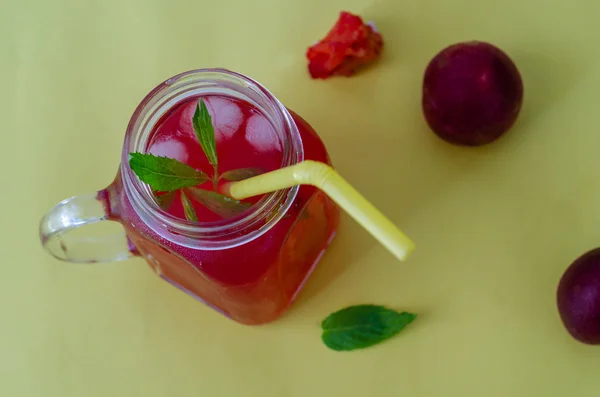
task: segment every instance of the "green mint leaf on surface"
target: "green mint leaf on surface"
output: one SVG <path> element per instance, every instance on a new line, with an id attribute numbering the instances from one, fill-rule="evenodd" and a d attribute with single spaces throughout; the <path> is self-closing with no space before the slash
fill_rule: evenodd
<path id="1" fill-rule="evenodd" d="M 200 99 L 196 108 L 196 110 L 192 120 L 195 133 L 202 148 L 207 158 L 212 165 L 216 167 L 218 163 L 216 148 L 215 134 L 210 115 L 204 101 Z"/>
<path id="2" fill-rule="evenodd" d="M 200 185 L 208 180 L 206 174 L 174 159 L 141 153 L 130 153 L 129 158 L 129 164 L 131 168 L 141 181 L 147 183 L 155 191 L 161 191 L 170 192 L 178 189 Z"/>
<path id="3" fill-rule="evenodd" d="M 169 209 L 173 202 L 176 197 L 176 193 L 172 191 L 164 194 L 157 194 L 157 192 L 154 192 L 154 197 L 161 209 L 165 210 L 165 211 Z"/>
<path id="4" fill-rule="evenodd" d="M 195 210 L 192 203 L 183 190 L 181 193 L 181 199 L 184 210 L 184 213 L 187 220 L 197 222 L 198 220 Z"/>
<path id="5" fill-rule="evenodd" d="M 328 316 L 322 323 L 322 340 L 330 349 L 338 351 L 347 351 L 364 348 L 377 344 L 393 336 L 415 320 L 417 315 L 405 312 L 400 313 L 382 306 L 372 305 L 357 305 L 340 310 Z"/>
<path id="6" fill-rule="evenodd" d="M 212 191 L 209 191 L 197 188 L 191 188 L 186 190 L 191 196 L 194 199 L 211 211 L 225 218 L 230 218 L 241 214 L 250 208 L 252 204 L 239 201 Z"/>
<path id="7" fill-rule="evenodd" d="M 225 172 L 219 177 L 228 181 L 239 181 L 253 177 L 259 175 L 263 173 L 260 169 L 256 168 L 243 168 L 239 169 L 236 169 Z"/>

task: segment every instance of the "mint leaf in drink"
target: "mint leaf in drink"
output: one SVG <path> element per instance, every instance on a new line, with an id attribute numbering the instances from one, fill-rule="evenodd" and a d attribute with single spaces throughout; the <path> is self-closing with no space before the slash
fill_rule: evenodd
<path id="1" fill-rule="evenodd" d="M 172 191 L 164 194 L 157 194 L 157 192 L 154 192 L 154 196 L 156 201 L 160 207 L 160 208 L 164 210 L 168 210 L 174 201 L 175 197 L 176 197 L 176 193 Z"/>
<path id="2" fill-rule="evenodd" d="M 131 168 L 141 181 L 145 182 L 155 191 L 163 192 L 164 191 L 168 192 L 187 187 L 197 186 L 207 181 L 208 179 L 207 175 L 175 159 L 136 152 L 129 155 L 129 164 Z"/>
<path id="3" fill-rule="evenodd" d="M 328 316 L 322 323 L 322 340 L 330 349 L 338 351 L 347 351 L 364 348 L 377 344 L 393 336 L 415 320 L 417 315 L 405 312 L 400 313 L 382 306 L 372 305 L 357 305 L 340 310 Z"/>
<path id="4" fill-rule="evenodd" d="M 200 98 L 194 115 L 192 121 L 195 133 L 202 148 L 207 158 L 216 171 L 218 163 L 214 128 L 212 124 L 212 120 L 207 108 L 203 100 Z"/>
<path id="5" fill-rule="evenodd" d="M 239 181 L 253 177 L 259 175 L 263 173 L 263 171 L 257 168 L 243 168 L 239 169 L 236 169 L 225 172 L 219 177 L 228 181 Z"/>
<path id="6" fill-rule="evenodd" d="M 198 220 L 194 207 L 187 195 L 186 195 L 184 191 L 181 191 L 181 199 L 184 210 L 184 213 L 187 220 L 197 222 Z"/>
<path id="7" fill-rule="evenodd" d="M 197 188 L 189 188 L 187 191 L 193 199 L 197 201 L 211 211 L 225 218 L 230 218 L 241 214 L 250 208 L 252 204 L 239 201 L 212 191 L 209 191 Z"/>

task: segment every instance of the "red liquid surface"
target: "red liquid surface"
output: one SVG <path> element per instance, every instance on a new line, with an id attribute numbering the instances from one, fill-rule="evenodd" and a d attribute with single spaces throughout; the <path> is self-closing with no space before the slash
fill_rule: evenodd
<path id="1" fill-rule="evenodd" d="M 137 251 L 161 277 L 233 319 L 244 324 L 258 324 L 271 321 L 279 317 L 292 302 L 335 234 L 339 221 L 339 208 L 321 192 L 311 186 L 301 186 L 297 196 L 284 218 L 260 237 L 235 248 L 208 251 L 178 245 L 151 229 L 138 217 L 121 188 L 122 182 L 118 176 L 114 186 L 120 194 L 121 207 L 119 211 L 129 238 Z M 220 173 L 234 169 L 252 167 L 267 171 L 280 168 L 282 160 L 282 145 L 268 119 L 251 105 L 225 97 L 203 97 L 211 114 L 215 128 Z M 198 97 L 177 105 L 162 118 L 153 132 L 147 150 L 154 154 L 175 158 L 212 176 L 213 170 L 202 150 L 194 133 L 191 121 Z M 327 151 L 312 127 L 292 111 L 303 142 L 305 159 L 330 163 Z M 222 221 L 222 217 L 210 211 L 198 203 L 193 203 L 200 222 Z M 167 211 L 177 217 L 184 218 L 183 208 L 178 196 Z M 202 185 L 203 189 L 211 190 L 211 183 Z"/>
<path id="2" fill-rule="evenodd" d="M 263 172 L 275 170 L 281 166 L 282 158 L 282 145 L 274 129 L 266 117 L 251 105 L 232 98 L 217 96 L 209 96 L 202 98 L 211 116 L 215 132 L 216 148 L 218 156 L 218 174 L 237 169 L 248 168 L 256 168 Z M 193 128 L 192 119 L 198 103 L 198 98 L 192 98 L 174 107 L 158 124 L 154 131 L 147 149 L 152 154 L 174 158 L 202 171 L 211 177 L 216 173 L 203 151 Z M 210 211 L 205 207 L 192 200 L 199 221 L 206 222 L 222 220 L 221 216 Z M 166 211 L 173 215 L 185 219 L 183 208 L 178 192 L 175 199 Z M 209 181 L 197 187 L 207 190 L 214 190 L 213 182 Z M 244 201 L 253 204 L 262 197 L 255 197 Z"/>

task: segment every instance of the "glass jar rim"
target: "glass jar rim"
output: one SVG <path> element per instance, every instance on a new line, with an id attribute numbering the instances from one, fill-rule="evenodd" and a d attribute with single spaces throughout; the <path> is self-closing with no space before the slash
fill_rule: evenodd
<path id="1" fill-rule="evenodd" d="M 249 242 L 261 236 L 273 227 L 286 214 L 298 194 L 299 186 L 267 194 L 240 217 L 214 222 L 193 222 L 172 216 L 160 208 L 153 196 L 149 186 L 141 182 L 129 166 L 129 153 L 137 151 L 146 151 L 149 138 L 157 122 L 174 106 L 190 97 L 210 95 L 221 95 L 233 97 L 253 105 L 269 119 L 281 142 L 283 157 L 281 167 L 289 166 L 303 161 L 304 155 L 302 140 L 295 122 L 287 108 L 271 93 L 259 83 L 247 76 L 224 69 L 198 69 L 185 72 L 168 79 L 148 93 L 138 106 L 131 118 L 127 129 L 121 159 L 121 174 L 125 193 L 137 215 L 157 234 L 174 243 L 195 249 L 212 250 L 232 248 Z"/>

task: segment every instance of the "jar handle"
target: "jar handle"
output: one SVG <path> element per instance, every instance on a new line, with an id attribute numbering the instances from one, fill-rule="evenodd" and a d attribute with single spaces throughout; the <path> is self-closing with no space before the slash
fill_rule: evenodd
<path id="1" fill-rule="evenodd" d="M 56 258 L 63 261 L 78 263 L 90 263 L 113 262 L 127 259 L 135 255 L 136 250 L 127 237 L 124 230 L 114 217 L 110 216 L 111 207 L 117 203 L 110 203 L 109 197 L 112 186 L 96 193 L 74 197 L 61 201 L 41 219 L 39 227 L 40 240 L 45 249 Z"/>

